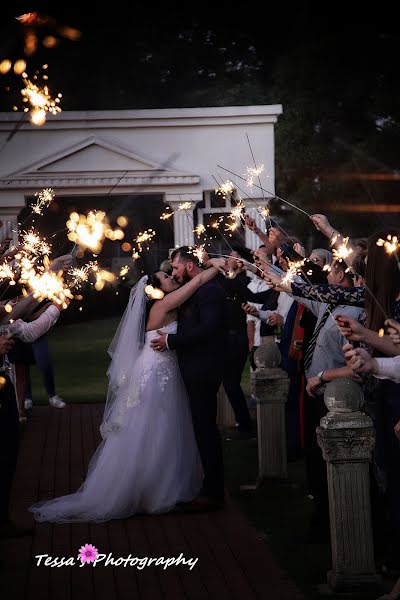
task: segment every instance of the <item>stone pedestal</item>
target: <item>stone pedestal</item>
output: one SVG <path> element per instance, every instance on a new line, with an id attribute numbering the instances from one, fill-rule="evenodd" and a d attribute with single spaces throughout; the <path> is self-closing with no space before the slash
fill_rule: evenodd
<path id="1" fill-rule="evenodd" d="M 270 338 L 256 350 L 254 358 L 257 369 L 251 373 L 251 389 L 257 403 L 258 453 L 259 468 L 258 479 L 260 481 L 266 478 L 287 478 L 286 430 L 285 407 L 287 400 L 289 388 L 289 380 L 286 373 L 279 366 L 281 360 L 279 351 L 274 339 Z"/>
<path id="2" fill-rule="evenodd" d="M 342 378 L 328 384 L 325 391 L 324 400 L 329 412 L 322 420 L 317 430 L 317 438 L 327 464 L 332 556 L 332 569 L 328 574 L 328 582 L 333 590 L 338 591 L 370 590 L 372 586 L 378 586 L 381 581 L 375 570 L 371 517 L 369 478 L 369 463 L 375 442 L 372 420 L 360 411 L 363 403 L 363 393 L 361 387 L 353 380 Z"/>
<path id="3" fill-rule="evenodd" d="M 235 416 L 232 408 L 228 398 L 222 385 L 221 386 L 218 393 L 217 402 L 217 425 L 224 427 L 234 427 L 236 422 Z"/>

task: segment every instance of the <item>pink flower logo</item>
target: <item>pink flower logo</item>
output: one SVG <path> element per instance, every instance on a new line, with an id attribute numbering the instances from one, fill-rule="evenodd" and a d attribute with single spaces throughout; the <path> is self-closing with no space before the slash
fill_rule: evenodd
<path id="1" fill-rule="evenodd" d="M 94 562 L 97 558 L 99 553 L 98 554 L 98 549 L 91 544 L 86 544 L 80 548 L 78 557 L 83 564 L 88 563 Z"/>

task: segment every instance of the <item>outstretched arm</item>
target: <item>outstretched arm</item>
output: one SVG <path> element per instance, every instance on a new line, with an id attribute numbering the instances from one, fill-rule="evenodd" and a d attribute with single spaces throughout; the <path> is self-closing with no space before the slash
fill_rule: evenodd
<path id="1" fill-rule="evenodd" d="M 166 295 L 158 304 L 158 310 L 162 310 L 166 313 L 176 309 L 180 306 L 197 291 L 200 287 L 213 278 L 221 271 L 227 270 L 225 259 L 211 259 L 206 265 L 206 270 L 205 270 L 198 274 L 190 281 L 178 289 Z"/>
<path id="2" fill-rule="evenodd" d="M 356 255 L 355 246 L 351 244 L 348 238 L 346 238 L 339 232 L 332 227 L 329 222 L 326 216 L 322 214 L 315 214 L 310 217 L 317 230 L 322 232 L 330 241 L 331 246 L 336 249 L 337 249 L 344 244 L 348 250 L 348 254 L 344 260 L 348 266 L 352 266 L 354 258 Z"/>

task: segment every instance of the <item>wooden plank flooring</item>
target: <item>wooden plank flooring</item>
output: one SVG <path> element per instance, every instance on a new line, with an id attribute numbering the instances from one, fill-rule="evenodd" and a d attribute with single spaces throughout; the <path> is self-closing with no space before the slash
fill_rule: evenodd
<path id="1" fill-rule="evenodd" d="M 104 405 L 69 405 L 65 410 L 56 410 L 49 407 L 35 407 L 23 434 L 12 498 L 12 518 L 21 527 L 34 527 L 34 535 L 1 542 L 0 595 L 3 600 L 74 600 L 80 598 L 99 600 L 170 600 L 237 599 L 300 600 L 302 595 L 275 562 L 269 550 L 232 501 L 228 501 L 226 509 L 215 513 L 179 514 L 135 517 L 98 524 L 70 524 L 54 525 L 36 522 L 26 508 L 38 500 L 63 495 L 76 490 L 83 481 L 89 461 L 100 440 L 99 425 Z M 167 569 L 153 565 L 140 570 L 135 567 L 91 565 L 54 568 L 36 565 L 35 555 L 48 554 L 53 557 L 77 557 L 79 547 L 90 542 L 107 555 L 110 551 L 114 558 L 131 556 L 168 557 L 179 556 L 199 558 L 192 571 L 186 566 L 172 566 Z"/>

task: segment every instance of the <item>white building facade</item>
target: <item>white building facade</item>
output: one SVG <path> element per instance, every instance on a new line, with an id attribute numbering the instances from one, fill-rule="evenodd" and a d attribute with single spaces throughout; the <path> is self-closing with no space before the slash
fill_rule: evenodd
<path id="1" fill-rule="evenodd" d="M 281 105 L 249 106 L 113 111 L 65 112 L 49 118 L 44 126 L 37 127 L 25 122 L 21 125 L 21 114 L 0 112 L 0 218 L 3 222 L 3 236 L 10 232 L 17 243 L 18 215 L 26 205 L 26 200 L 44 188 L 52 188 L 61 196 L 104 196 L 118 194 L 162 194 L 166 204 L 174 211 L 181 202 L 191 201 L 191 210 L 174 213 L 174 246 L 194 244 L 193 223 L 195 210 L 197 222 L 202 222 L 203 212 L 229 212 L 230 206 L 227 199 L 225 207 L 213 208 L 210 202 L 210 195 L 222 180 L 231 179 L 236 185 L 246 205 L 246 211 L 262 226 L 260 209 L 275 192 L 274 125 L 282 111 Z M 265 165 L 261 183 L 266 190 L 263 194 L 256 188 L 251 192 L 244 181 L 223 170 L 221 166 L 243 177 L 247 166 L 254 166 L 252 152 L 257 165 Z M 257 238 L 246 230 L 246 245 L 251 248 L 257 247 Z M 202 208 L 195 207 L 203 201 Z"/>

